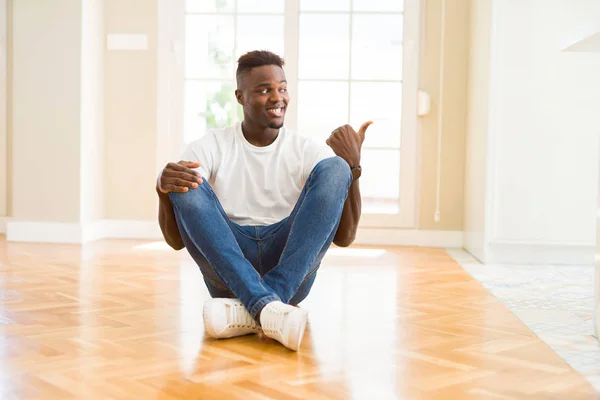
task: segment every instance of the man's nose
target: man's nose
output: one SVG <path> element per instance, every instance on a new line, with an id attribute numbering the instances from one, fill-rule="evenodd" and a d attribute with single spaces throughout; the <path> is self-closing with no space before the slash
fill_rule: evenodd
<path id="1" fill-rule="evenodd" d="M 282 99 L 282 94 L 277 90 L 275 90 L 271 92 L 271 94 L 269 100 L 274 103 L 280 102 Z"/>

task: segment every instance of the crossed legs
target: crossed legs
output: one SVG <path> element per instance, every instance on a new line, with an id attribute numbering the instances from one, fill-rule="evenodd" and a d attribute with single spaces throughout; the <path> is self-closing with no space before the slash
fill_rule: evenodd
<path id="1" fill-rule="evenodd" d="M 256 227 L 240 226 L 229 220 L 211 187 L 206 181 L 196 189 L 186 193 L 169 193 L 175 213 L 180 233 L 188 251 L 198 264 L 212 298 L 230 298 L 240 300 L 237 307 L 242 306 L 259 325 L 264 318 L 258 316 L 266 305 L 296 305 L 307 296 L 314 281 L 322 259 L 334 238 L 351 182 L 350 169 L 345 161 L 337 156 L 319 162 L 310 174 L 296 205 L 289 217 L 278 223 L 267 227 Z M 240 322 L 236 325 L 251 325 L 249 320 Z M 229 306 L 237 303 L 228 301 Z"/>

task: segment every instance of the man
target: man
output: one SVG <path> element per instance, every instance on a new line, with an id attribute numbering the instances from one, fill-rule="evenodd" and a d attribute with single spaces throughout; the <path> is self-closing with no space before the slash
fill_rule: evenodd
<path id="1" fill-rule="evenodd" d="M 238 59 L 236 99 L 243 109 L 244 121 L 234 126 L 213 130 L 190 144 L 184 152 L 183 161 L 168 164 L 159 175 L 156 189 L 160 199 L 159 222 L 167 243 L 176 250 L 186 248 L 198 265 L 212 298 L 204 304 L 204 322 L 207 333 L 214 338 L 227 338 L 261 332 L 292 350 L 299 350 L 307 321 L 307 311 L 296 307 L 309 293 L 322 259 L 332 242 L 339 246 L 349 246 L 354 240 L 361 212 L 361 203 L 358 179 L 360 175 L 360 150 L 370 121 L 362 125 L 357 133 L 348 124 L 336 129 L 324 144 L 288 131 L 284 126 L 284 118 L 289 100 L 282 58 L 268 51 L 252 51 Z M 317 97 L 326 93 L 312 93 Z"/>

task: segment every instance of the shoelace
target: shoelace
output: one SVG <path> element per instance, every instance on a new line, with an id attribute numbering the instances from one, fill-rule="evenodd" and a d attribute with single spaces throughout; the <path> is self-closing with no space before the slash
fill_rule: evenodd
<path id="1" fill-rule="evenodd" d="M 245 310 L 244 306 L 238 305 L 231 305 L 227 308 L 229 312 L 228 319 L 229 325 L 234 328 L 250 328 L 248 329 L 256 328 L 256 324 L 250 314 Z"/>

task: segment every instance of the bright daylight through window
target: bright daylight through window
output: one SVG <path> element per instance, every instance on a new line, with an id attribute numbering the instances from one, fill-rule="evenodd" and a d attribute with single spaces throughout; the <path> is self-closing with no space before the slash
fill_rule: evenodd
<path id="1" fill-rule="evenodd" d="M 349 123 L 356 129 L 369 118 L 375 122 L 368 130 L 362 153 L 363 177 L 361 181 L 364 214 L 401 214 L 401 169 L 407 167 L 401 163 L 403 141 L 408 133 L 403 124 L 403 89 L 407 78 L 416 79 L 416 75 L 407 77 L 403 69 L 405 34 L 404 0 L 186 0 L 185 57 L 184 143 L 202 136 L 209 128 L 225 126 L 242 120 L 241 108 L 234 99 L 236 61 L 239 56 L 250 50 L 264 49 L 273 51 L 285 57 L 291 100 L 286 119 L 288 128 L 324 141 L 335 127 Z"/>

